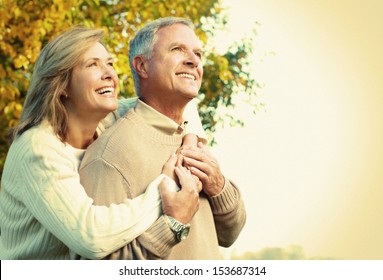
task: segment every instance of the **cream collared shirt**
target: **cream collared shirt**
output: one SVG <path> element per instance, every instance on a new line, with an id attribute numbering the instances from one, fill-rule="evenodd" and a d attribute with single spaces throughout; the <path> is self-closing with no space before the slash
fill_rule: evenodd
<path id="1" fill-rule="evenodd" d="M 120 98 L 118 102 L 118 109 L 114 112 L 109 114 L 100 124 L 98 128 L 98 134 L 102 133 L 105 129 L 111 126 L 118 118 L 123 116 L 131 109 L 136 107 L 136 112 L 146 120 L 150 126 L 152 125 L 167 134 L 171 135 L 174 133 L 182 133 L 185 135 L 190 133 L 198 136 L 200 142 L 207 144 L 207 136 L 202 126 L 201 120 L 198 111 L 196 98 L 190 101 L 185 108 L 183 116 L 184 122 L 179 125 L 140 100 L 136 97 L 133 98 Z"/>
<path id="2" fill-rule="evenodd" d="M 157 111 L 156 110 L 139 99 L 138 98 L 136 105 L 134 109 L 137 114 L 143 118 L 148 125 L 153 127 L 162 132 L 170 136 L 173 135 L 184 135 L 186 131 L 185 128 L 187 127 L 188 121 L 184 121 L 180 124 L 178 124 L 174 121 L 166 116 Z"/>

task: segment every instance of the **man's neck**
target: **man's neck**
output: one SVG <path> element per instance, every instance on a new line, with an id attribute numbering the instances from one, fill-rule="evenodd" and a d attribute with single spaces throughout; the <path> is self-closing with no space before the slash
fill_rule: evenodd
<path id="1" fill-rule="evenodd" d="M 183 120 L 183 113 L 185 108 L 187 104 L 187 102 L 184 104 L 179 102 L 171 101 L 160 101 L 148 98 L 140 97 L 139 99 L 143 102 L 157 111 L 162 114 L 171 119 L 178 124 L 181 124 Z"/>

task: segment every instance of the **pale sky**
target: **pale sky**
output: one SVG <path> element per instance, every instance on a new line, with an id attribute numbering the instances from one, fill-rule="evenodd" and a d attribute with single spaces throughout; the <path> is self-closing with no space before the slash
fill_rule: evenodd
<path id="1" fill-rule="evenodd" d="M 217 37 L 221 46 L 228 37 L 234 41 L 251 32 L 255 21 L 259 23 L 255 44 L 254 77 L 265 86 L 259 92 L 266 105 L 266 112 L 260 112 L 254 116 L 242 109 L 236 112 L 247 120 L 244 128 L 225 128 L 215 135 L 220 144 L 213 149 L 225 174 L 239 184 L 243 193 L 248 212 L 248 223 L 234 246 L 237 252 L 256 251 L 266 247 L 287 247 L 294 244 L 302 246 L 307 257 L 320 256 L 341 259 L 383 259 L 383 46 L 383 0 L 343 0 L 325 1 L 303 0 L 224 0 L 224 5 L 229 7 L 230 28 L 227 33 Z M 273 56 L 263 54 L 274 51 Z"/>

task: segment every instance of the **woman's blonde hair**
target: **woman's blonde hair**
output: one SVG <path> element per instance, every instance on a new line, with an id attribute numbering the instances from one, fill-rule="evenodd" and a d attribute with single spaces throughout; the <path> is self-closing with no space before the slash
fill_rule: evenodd
<path id="1" fill-rule="evenodd" d="M 61 140 L 65 140 L 67 132 L 67 111 L 63 104 L 63 100 L 66 94 L 66 90 L 70 81 L 72 70 L 79 62 L 82 55 L 94 44 L 101 41 L 104 35 L 103 29 L 93 29 L 82 27 L 75 27 L 63 33 L 49 42 L 42 50 L 35 64 L 29 88 L 26 97 L 22 114 L 18 125 L 9 131 L 9 138 L 12 141 L 28 129 L 40 124 L 46 118 L 52 126 L 55 133 Z"/>

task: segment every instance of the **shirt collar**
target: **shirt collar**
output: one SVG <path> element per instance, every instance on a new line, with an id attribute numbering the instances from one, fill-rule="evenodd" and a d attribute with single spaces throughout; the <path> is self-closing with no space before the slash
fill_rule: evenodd
<path id="1" fill-rule="evenodd" d="M 137 115 L 141 116 L 147 124 L 168 135 L 180 135 L 184 133 L 187 122 L 183 121 L 181 124 L 177 124 L 176 122 L 164 115 L 159 112 L 139 99 L 138 99 L 136 105 L 134 109 Z"/>

